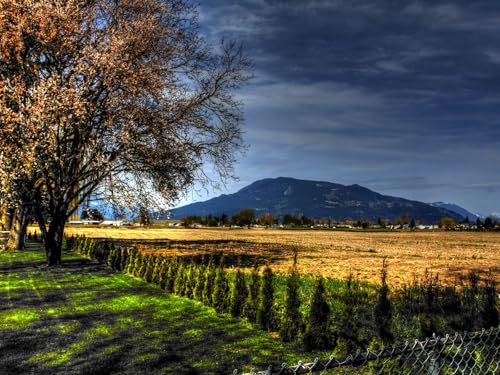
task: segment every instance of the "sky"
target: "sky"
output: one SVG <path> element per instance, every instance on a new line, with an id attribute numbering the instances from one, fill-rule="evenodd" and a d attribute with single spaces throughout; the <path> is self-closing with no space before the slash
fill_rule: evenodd
<path id="1" fill-rule="evenodd" d="M 244 102 L 245 121 L 242 127 L 248 148 L 245 155 L 238 155 L 234 171 L 240 181 L 228 183 L 225 189 L 198 193 L 191 192 L 180 204 L 203 200 L 224 193 L 233 193 L 255 180 L 283 176 L 348 184 L 359 184 L 383 194 L 428 202 L 443 201 L 456 203 L 474 212 L 485 214 L 500 212 L 500 1 L 442 1 L 274 0 L 201 0 L 199 7 L 200 31 L 208 42 L 223 38 L 240 41 L 254 65 L 253 80 L 236 94 Z"/>

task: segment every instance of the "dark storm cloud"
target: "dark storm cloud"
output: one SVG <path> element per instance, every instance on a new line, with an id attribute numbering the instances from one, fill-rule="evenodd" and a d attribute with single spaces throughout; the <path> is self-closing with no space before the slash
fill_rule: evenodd
<path id="1" fill-rule="evenodd" d="M 500 1 L 442 1 L 270 0 L 212 0 L 200 4 L 200 23 L 203 33 L 212 41 L 225 37 L 242 41 L 255 66 L 255 79 L 240 94 L 246 109 L 246 140 L 251 145 L 247 158 L 243 159 L 236 172 L 241 178 L 240 186 L 255 179 L 280 175 L 354 183 L 372 180 L 372 188 L 404 196 L 411 189 L 420 200 L 446 200 L 448 194 L 478 210 L 499 210 L 500 199 L 496 185 L 484 189 L 490 193 L 478 198 L 472 193 L 498 179 L 500 133 Z"/>

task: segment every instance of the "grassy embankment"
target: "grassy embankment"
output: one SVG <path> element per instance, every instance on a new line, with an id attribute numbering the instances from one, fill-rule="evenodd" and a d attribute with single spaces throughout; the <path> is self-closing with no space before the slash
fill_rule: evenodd
<path id="1" fill-rule="evenodd" d="M 27 252 L 0 252 L 0 366 L 2 374 L 43 373 L 128 374 L 183 374 L 230 373 L 234 368 L 265 367 L 270 363 L 295 362 L 305 355 L 298 352 L 297 347 L 285 344 L 239 319 L 233 319 L 226 315 L 217 315 L 214 310 L 194 301 L 165 293 L 157 287 L 123 274 L 113 273 L 102 266 L 76 256 L 65 254 L 63 267 L 48 270 L 45 266 L 44 253 L 32 245 Z"/>

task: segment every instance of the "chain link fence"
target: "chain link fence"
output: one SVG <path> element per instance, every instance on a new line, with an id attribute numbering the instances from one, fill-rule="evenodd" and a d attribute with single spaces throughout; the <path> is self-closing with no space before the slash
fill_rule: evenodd
<path id="1" fill-rule="evenodd" d="M 500 374 L 500 326 L 479 332 L 449 335 L 442 337 L 433 337 L 422 341 L 416 340 L 412 343 L 408 342 L 399 347 L 386 348 L 376 352 L 368 351 L 363 352 L 359 351 L 342 359 L 335 359 L 332 355 L 329 359 L 322 361 L 318 359 L 311 363 L 299 362 L 295 367 L 284 364 L 279 367 L 269 366 L 268 370 L 258 371 L 254 369 L 245 375 L 278 375 L 312 374 L 343 374 L 347 375 L 356 374 L 387 374 L 438 375 L 459 374 L 463 375 L 476 374 Z M 233 375 L 241 374 L 238 370 L 234 370 Z"/>

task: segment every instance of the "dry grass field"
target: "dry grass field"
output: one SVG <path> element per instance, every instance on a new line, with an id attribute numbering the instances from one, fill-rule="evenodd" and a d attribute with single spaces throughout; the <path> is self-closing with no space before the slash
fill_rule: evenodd
<path id="1" fill-rule="evenodd" d="M 134 240 L 144 244 L 144 249 L 152 249 L 177 254 L 189 254 L 222 250 L 226 253 L 240 255 L 250 258 L 256 257 L 262 262 L 269 260 L 274 271 L 284 272 L 289 269 L 293 258 L 293 249 L 298 249 L 298 268 L 301 273 L 334 278 L 345 278 L 351 272 L 362 280 L 374 282 L 378 281 L 383 258 L 387 258 L 389 265 L 389 282 L 393 285 L 400 285 L 412 281 L 414 277 L 422 278 L 426 270 L 434 274 L 438 273 L 441 280 L 447 283 L 454 283 L 458 276 L 472 270 L 482 272 L 490 272 L 500 285 L 500 233 L 482 232 L 365 232 L 293 230 L 237 229 L 182 229 L 126 227 L 122 228 L 78 227 L 67 226 L 67 235 L 82 234 L 91 237 L 109 238 L 125 240 Z"/>

